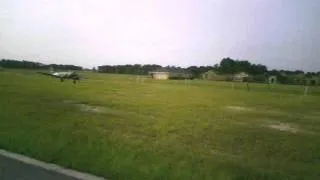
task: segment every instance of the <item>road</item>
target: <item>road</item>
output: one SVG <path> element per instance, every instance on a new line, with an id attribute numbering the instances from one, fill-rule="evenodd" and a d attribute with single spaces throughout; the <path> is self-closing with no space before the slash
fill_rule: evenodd
<path id="1" fill-rule="evenodd" d="M 20 159 L 10 155 L 9 156 L 5 154 L 0 151 L 0 180 L 104 180 L 103 178 L 93 177 L 90 175 L 78 172 L 71 170 L 61 169 L 63 168 L 53 165 L 47 165 L 41 161 L 39 164 L 35 163 L 28 163 L 30 160 L 26 157 L 27 160 L 23 157 Z M 38 161 L 36 160 L 31 160 L 32 161 Z"/>

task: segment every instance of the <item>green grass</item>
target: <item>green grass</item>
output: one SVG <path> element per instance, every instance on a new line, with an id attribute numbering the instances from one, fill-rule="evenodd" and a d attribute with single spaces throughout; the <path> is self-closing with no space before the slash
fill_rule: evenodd
<path id="1" fill-rule="evenodd" d="M 304 86 L 293 86 L 275 85 L 268 88 L 263 84 L 250 84 L 250 92 L 247 92 L 245 84 L 236 83 L 233 90 L 231 83 L 195 80 L 187 87 L 184 81 L 161 81 L 146 79 L 142 84 L 136 82 L 135 76 L 88 73 L 83 74 L 88 78 L 75 85 L 70 80 L 62 83 L 58 80 L 36 74 L 34 71 L 6 70 L 0 71 L 0 148 L 27 155 L 38 159 L 113 179 L 218 179 L 320 179 L 320 87 L 310 87 L 308 96 L 303 96 Z M 106 108 L 104 113 L 98 113 L 82 111 L 73 102 Z M 269 128 L 268 124 L 278 124 L 282 122 L 300 130 L 296 133 Z"/>

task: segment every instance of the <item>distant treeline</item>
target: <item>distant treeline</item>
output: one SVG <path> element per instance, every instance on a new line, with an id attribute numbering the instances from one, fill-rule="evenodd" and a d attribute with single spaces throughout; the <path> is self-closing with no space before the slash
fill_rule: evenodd
<path id="1" fill-rule="evenodd" d="M 100 66 L 98 67 L 98 71 L 104 73 L 108 73 L 131 74 L 137 74 L 146 75 L 150 71 L 154 71 L 158 69 L 164 68 L 170 71 L 180 70 L 179 71 L 183 70 L 190 73 L 195 77 L 201 77 L 202 74 L 210 70 L 213 70 L 219 74 L 233 74 L 241 72 L 246 72 L 253 75 L 263 74 L 267 72 L 267 67 L 263 65 L 257 64 L 259 65 L 249 63 L 248 61 L 244 61 L 234 60 L 230 58 L 224 58 L 220 63 L 213 66 L 191 66 L 187 68 L 183 68 L 174 66 L 169 66 L 163 67 L 159 65 L 141 65 L 137 64 L 133 65 L 118 65 L 112 66 L 108 65 Z"/>
<path id="2" fill-rule="evenodd" d="M 184 71 L 192 74 L 196 78 L 201 78 L 202 74 L 212 69 L 215 73 L 222 75 L 226 75 L 235 74 L 240 72 L 244 72 L 250 75 L 255 76 L 263 76 L 274 75 L 278 76 L 280 81 L 286 81 L 286 76 L 303 75 L 307 77 L 315 76 L 315 75 L 319 76 L 320 72 L 305 72 L 301 70 L 290 71 L 286 70 L 268 70 L 265 65 L 257 64 L 253 64 L 246 60 L 235 60 L 228 57 L 221 60 L 219 64 L 216 64 L 212 66 L 192 66 L 185 68 L 174 66 L 163 66 L 155 64 L 139 65 L 141 64 L 127 65 L 106 65 L 98 66 L 98 69 L 92 69 L 102 73 L 132 74 L 141 75 L 147 75 L 149 71 L 153 71 L 164 68 L 170 71 Z M 14 68 L 37 69 L 48 69 L 52 68 L 56 70 L 83 70 L 83 68 L 79 66 L 72 65 L 50 64 L 43 64 L 38 62 L 28 61 L 25 60 L 21 61 L 9 59 L 2 59 L 0 62 L 0 66 L 4 68 Z"/>
<path id="3" fill-rule="evenodd" d="M 71 65 L 53 64 L 43 64 L 38 62 L 26 61 L 25 60 L 21 61 L 8 59 L 2 59 L 0 62 L 0 67 L 7 68 L 15 68 L 34 69 L 47 69 L 52 68 L 55 70 L 82 70 L 83 68 L 79 66 Z"/>
<path id="4" fill-rule="evenodd" d="M 275 75 L 280 76 L 284 74 L 291 75 L 306 74 L 306 76 L 320 75 L 320 72 L 317 73 L 313 72 L 306 72 L 306 73 L 301 70 L 292 71 L 284 70 L 271 70 L 269 71 L 265 65 L 257 64 L 253 64 L 246 60 L 236 60 L 229 58 L 223 58 L 220 63 L 212 66 L 192 66 L 185 68 L 178 67 L 174 66 L 166 66 L 164 67 L 156 64 L 146 65 L 134 64 L 136 65 L 113 65 L 115 66 L 108 65 L 98 66 L 98 72 L 105 73 L 131 74 L 147 75 L 149 71 L 154 71 L 158 69 L 164 68 L 168 70 L 183 70 L 190 73 L 196 78 L 200 78 L 202 74 L 210 70 L 214 71 L 218 74 L 224 75 L 225 74 L 234 74 L 238 73 L 243 72 L 247 73 L 253 76 L 270 75 Z"/>
<path id="5" fill-rule="evenodd" d="M 98 72 L 105 73 L 110 73 L 125 74 L 129 74 L 144 75 L 148 74 L 149 71 L 153 71 L 162 68 L 162 66 L 153 64 L 154 65 L 145 65 L 135 64 L 133 65 L 112 65 L 114 66 L 108 65 L 98 66 Z"/>

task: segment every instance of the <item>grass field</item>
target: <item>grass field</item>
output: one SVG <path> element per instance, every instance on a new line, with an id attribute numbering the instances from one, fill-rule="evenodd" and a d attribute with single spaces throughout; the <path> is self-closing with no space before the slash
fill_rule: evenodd
<path id="1" fill-rule="evenodd" d="M 268 88 L 263 84 L 250 84 L 250 92 L 247 92 L 245 84 L 235 83 L 233 89 L 231 83 L 193 80 L 188 87 L 184 81 L 160 81 L 147 79 L 142 83 L 137 82 L 135 76 L 88 73 L 82 73 L 88 78 L 75 85 L 70 80 L 62 83 L 58 80 L 36 74 L 34 71 L 10 70 L 3 69 L 0 73 L 0 148 L 27 155 L 38 159 L 113 179 L 130 179 L 134 180 L 149 179 L 195 179 L 199 180 L 216 179 L 320 179 L 320 87 L 310 87 L 308 96 L 304 96 L 304 86 L 294 86 L 275 85 Z"/>

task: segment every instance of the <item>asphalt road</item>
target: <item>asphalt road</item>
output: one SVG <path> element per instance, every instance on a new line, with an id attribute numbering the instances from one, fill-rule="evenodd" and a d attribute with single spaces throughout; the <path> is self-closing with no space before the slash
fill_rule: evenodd
<path id="1" fill-rule="evenodd" d="M 79 179 L 60 174 L 56 172 L 51 171 L 32 165 L 21 162 L 17 160 L 6 157 L 0 155 L 0 180 L 79 180 Z"/>

